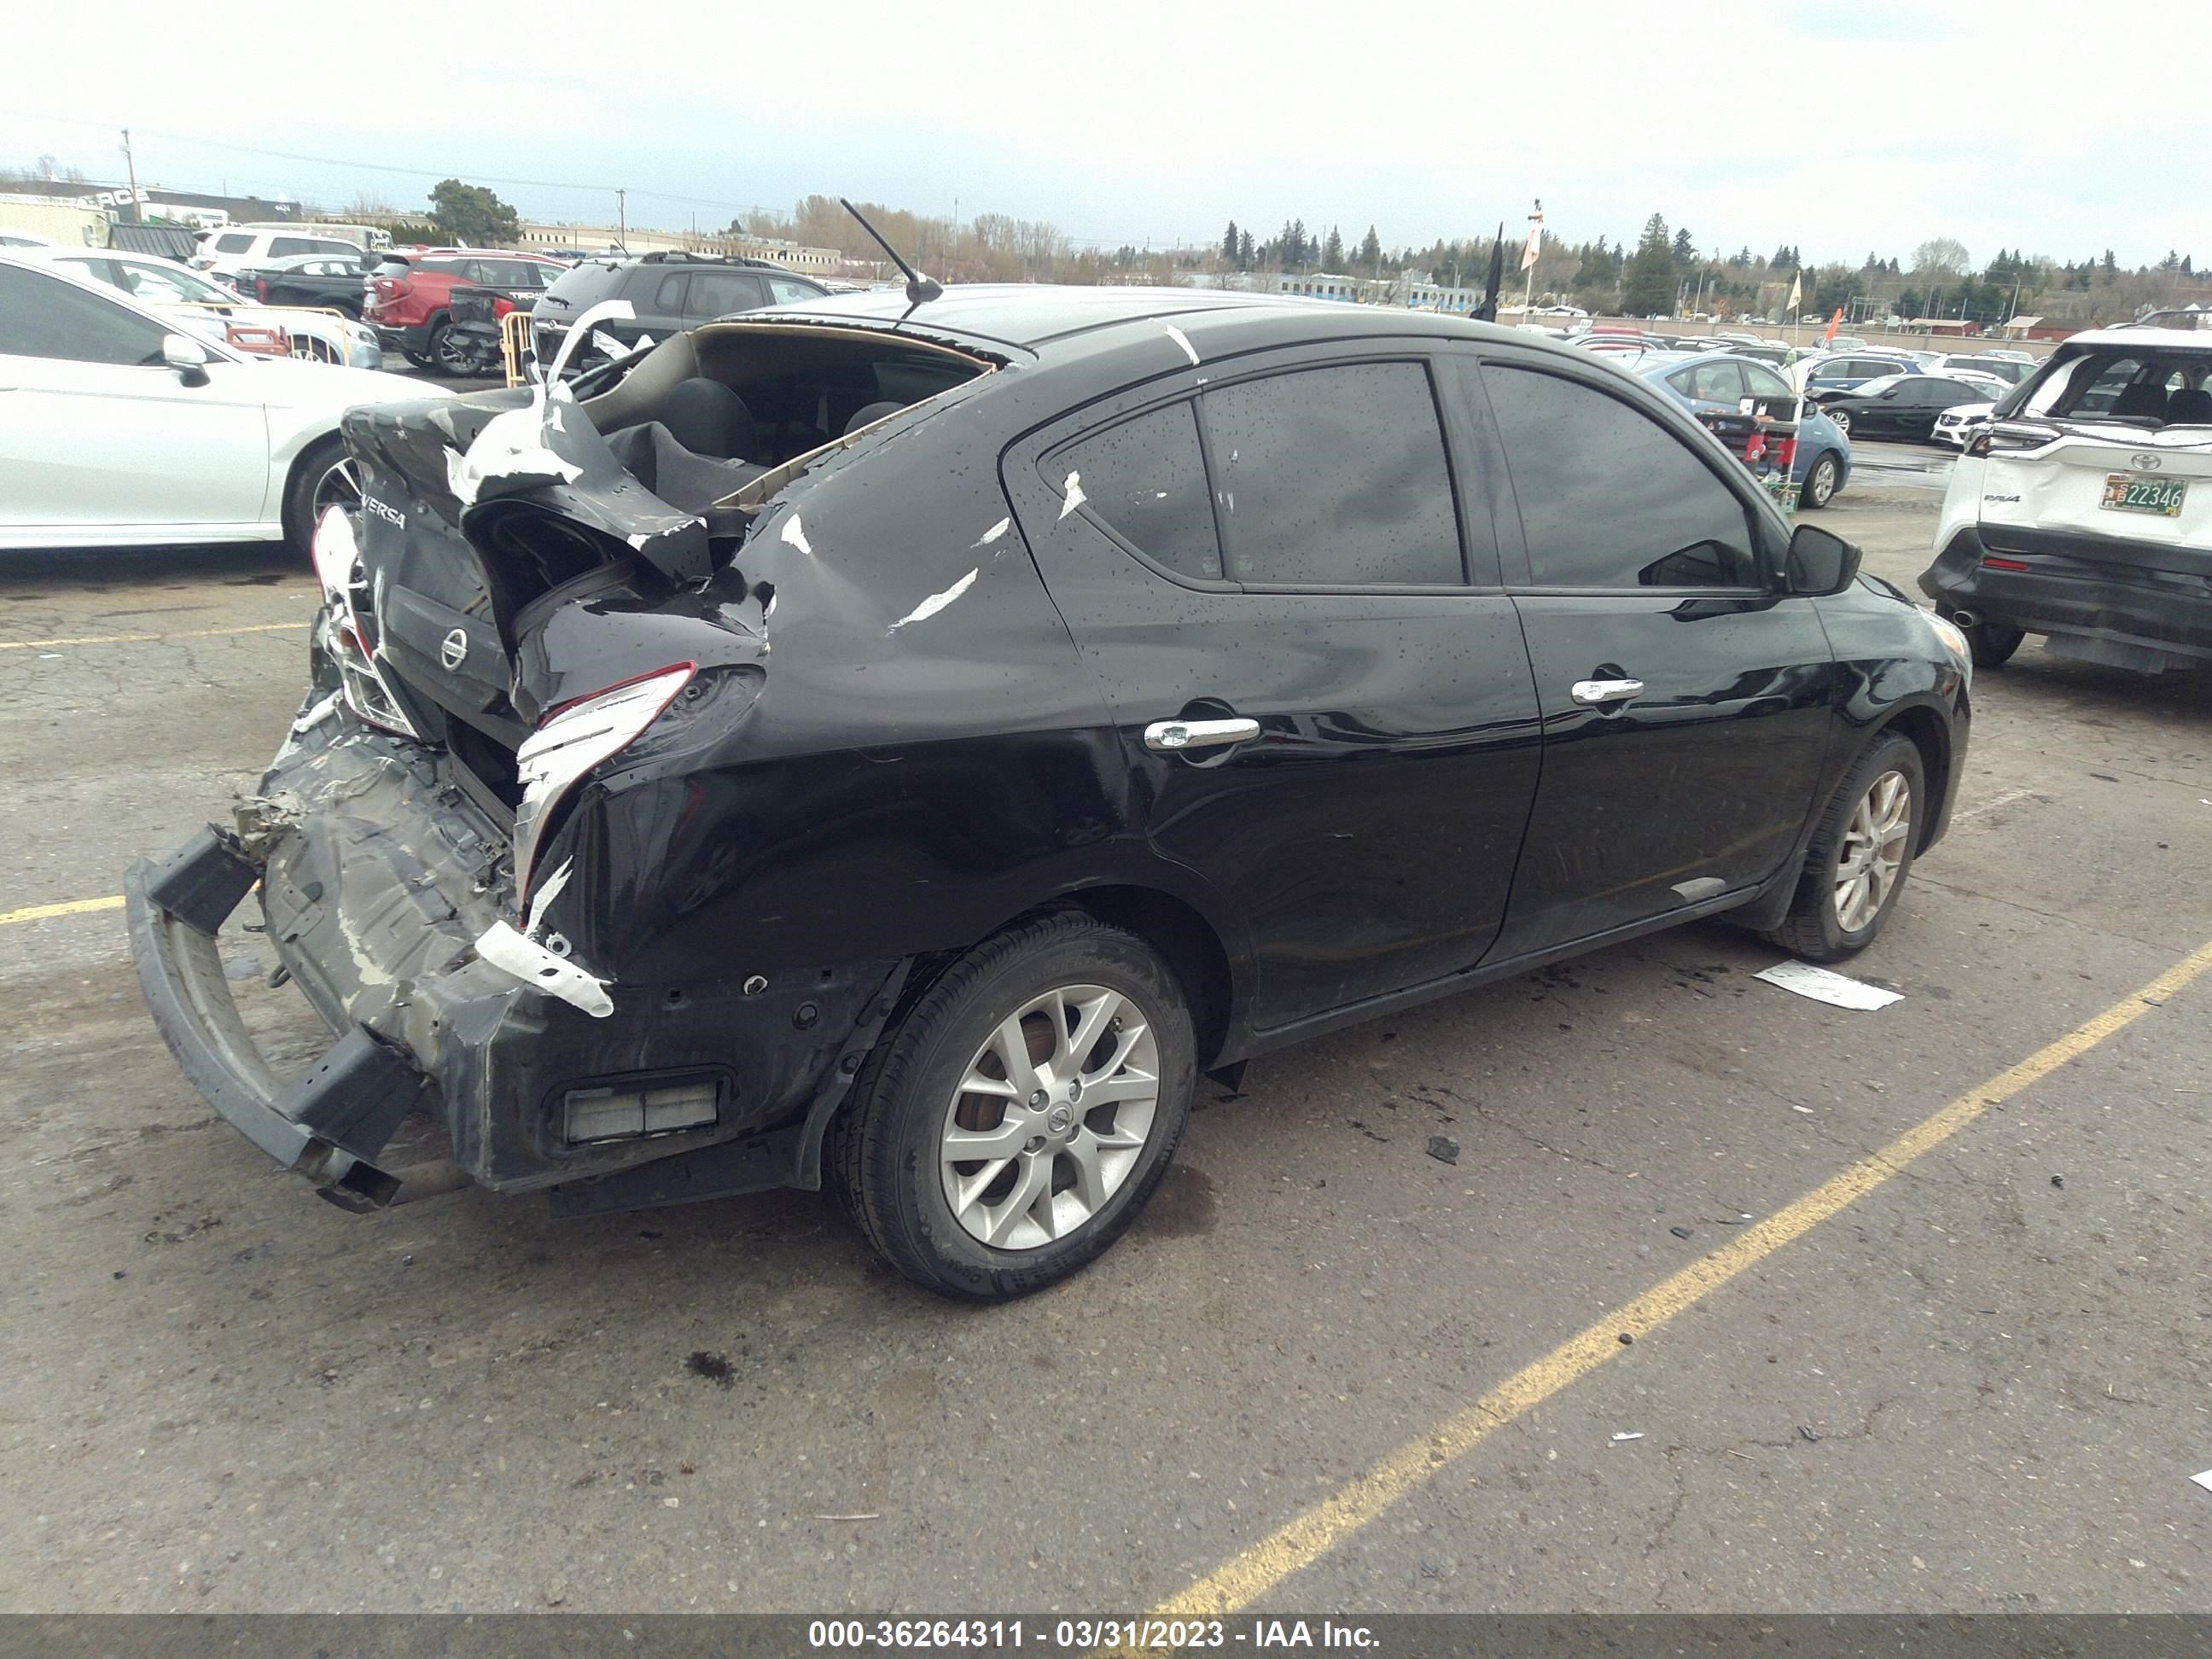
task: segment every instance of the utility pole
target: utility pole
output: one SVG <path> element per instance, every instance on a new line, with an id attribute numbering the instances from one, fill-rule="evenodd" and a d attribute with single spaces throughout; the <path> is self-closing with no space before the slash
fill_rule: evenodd
<path id="1" fill-rule="evenodd" d="M 623 252 L 627 253 L 626 214 L 626 189 L 617 188 L 616 191 L 618 207 L 618 245 Z"/>
<path id="2" fill-rule="evenodd" d="M 121 130 L 122 143 L 121 149 L 126 161 L 126 170 L 131 192 L 128 211 L 128 222 L 135 223 L 140 222 L 135 174 L 135 163 L 131 145 L 129 130 L 125 128 Z"/>

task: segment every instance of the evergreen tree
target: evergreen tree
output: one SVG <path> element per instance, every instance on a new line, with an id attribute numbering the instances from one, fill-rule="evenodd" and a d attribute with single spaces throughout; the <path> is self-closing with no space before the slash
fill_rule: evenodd
<path id="1" fill-rule="evenodd" d="M 1649 315 L 1672 311 L 1676 282 L 1670 238 L 1663 217 L 1656 212 L 1648 220 L 1633 256 L 1627 261 L 1623 277 L 1623 310 L 1632 315 Z"/>
<path id="2" fill-rule="evenodd" d="M 1379 275 L 1382 255 L 1376 228 L 1371 223 L 1362 240 L 1359 250 L 1359 262 L 1367 268 L 1371 275 Z"/>
<path id="3" fill-rule="evenodd" d="M 1672 258 L 1678 271 L 1687 271 L 1695 263 L 1695 250 L 1692 234 L 1686 228 L 1675 233 L 1672 245 Z"/>
<path id="4" fill-rule="evenodd" d="M 1236 261 L 1238 270 L 1249 271 L 1253 266 L 1255 259 L 1255 250 L 1253 236 L 1249 229 L 1240 230 Z"/>
<path id="5" fill-rule="evenodd" d="M 1332 272 L 1342 271 L 1344 264 L 1344 245 L 1338 228 L 1332 226 L 1328 234 L 1322 257 L 1322 268 Z"/>
<path id="6" fill-rule="evenodd" d="M 1240 246 L 1240 236 L 1237 225 L 1233 218 L 1229 221 L 1223 240 L 1221 252 L 1224 262 L 1233 264 L 1237 262 Z"/>
<path id="7" fill-rule="evenodd" d="M 1292 269 L 1302 269 L 1309 263 L 1311 251 L 1309 247 L 1303 218 L 1293 222 L 1287 236 L 1288 246 L 1287 259 Z"/>

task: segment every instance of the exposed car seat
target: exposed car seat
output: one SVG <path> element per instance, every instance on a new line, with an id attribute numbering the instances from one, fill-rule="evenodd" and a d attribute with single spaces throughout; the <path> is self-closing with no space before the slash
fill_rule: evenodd
<path id="1" fill-rule="evenodd" d="M 841 435 L 846 435 L 902 409 L 905 404 L 894 401 L 881 401 L 867 404 L 859 410 L 846 422 Z"/>
<path id="2" fill-rule="evenodd" d="M 2125 388 L 2113 404 L 2111 412 L 2114 417 L 2166 419 L 2167 395 L 2162 386 L 2152 381 L 2140 381 Z"/>
<path id="3" fill-rule="evenodd" d="M 2212 392 L 2197 388 L 2177 391 L 2170 395 L 2166 410 L 2166 424 L 2212 425 Z"/>
<path id="4" fill-rule="evenodd" d="M 696 375 L 679 383 L 661 400 L 653 415 L 678 444 L 697 454 L 720 459 L 750 461 L 757 456 L 759 442 L 757 425 L 750 410 L 736 392 L 720 382 Z"/>

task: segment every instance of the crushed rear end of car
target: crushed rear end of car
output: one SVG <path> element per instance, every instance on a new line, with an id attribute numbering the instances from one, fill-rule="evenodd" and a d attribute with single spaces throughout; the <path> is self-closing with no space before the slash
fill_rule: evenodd
<path id="1" fill-rule="evenodd" d="M 155 1019 L 191 1083 L 233 1126 L 342 1207 L 369 1210 L 465 1179 L 499 1191 L 550 1189 L 556 1212 L 630 1208 L 781 1184 L 817 1185 L 819 1133 L 890 1013 L 908 964 L 899 956 L 848 961 L 828 936 L 800 968 L 789 928 L 750 960 L 729 900 L 757 850 L 740 842 L 781 775 L 747 764 L 751 720 L 772 670 L 771 616 L 837 605 L 836 575 L 813 558 L 796 512 L 762 510 L 779 490 L 796 496 L 894 435 L 880 410 L 856 434 L 821 446 L 788 418 L 779 446 L 730 394 L 701 391 L 690 337 L 678 337 L 604 434 L 568 386 L 356 410 L 344 429 L 364 491 L 359 512 L 326 514 L 314 547 L 325 604 L 313 631 L 310 691 L 255 794 L 166 860 L 134 864 L 125 881 L 133 956 Z M 252 895 L 277 962 L 332 1034 L 329 1050 L 301 1077 L 281 1079 L 260 1052 L 231 997 L 223 926 Z M 380 1161 L 404 1116 L 420 1105 L 443 1119 L 451 1168 L 398 1171 Z M 988 368 L 946 361 L 912 383 L 918 400 Z"/>

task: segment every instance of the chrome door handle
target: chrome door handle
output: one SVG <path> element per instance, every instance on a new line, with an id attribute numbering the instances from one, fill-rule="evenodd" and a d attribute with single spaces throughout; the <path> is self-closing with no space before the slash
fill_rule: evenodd
<path id="1" fill-rule="evenodd" d="M 1633 678 L 1577 681 L 1571 688 L 1571 696 L 1577 704 L 1587 707 L 1595 707 L 1632 699 L 1640 695 L 1644 689 L 1643 681 Z"/>
<path id="2" fill-rule="evenodd" d="M 1149 750 L 1168 752 L 1239 743 L 1258 737 L 1260 723 L 1252 718 L 1229 719 L 1155 721 L 1144 728 L 1144 744 Z"/>

